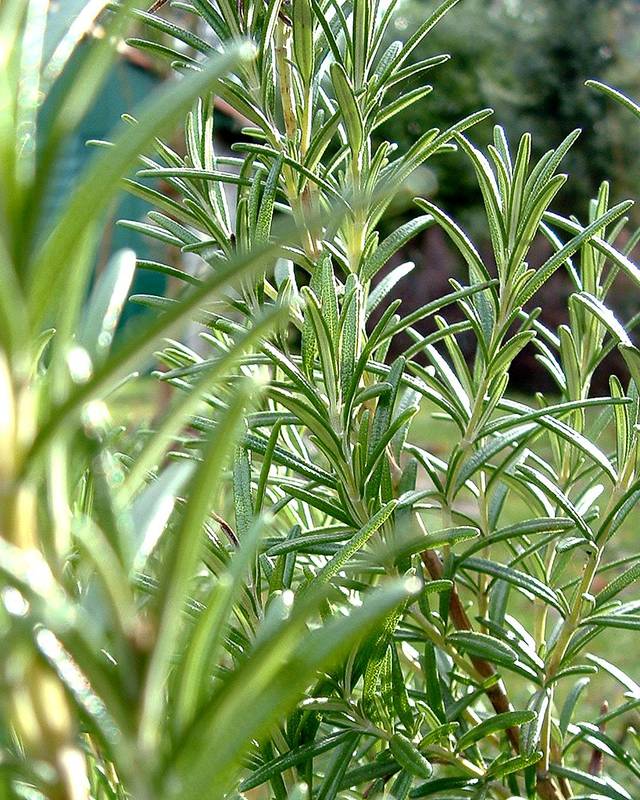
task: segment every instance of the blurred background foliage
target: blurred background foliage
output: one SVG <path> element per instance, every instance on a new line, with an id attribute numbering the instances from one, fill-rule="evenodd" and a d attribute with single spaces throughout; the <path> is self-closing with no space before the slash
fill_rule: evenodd
<path id="1" fill-rule="evenodd" d="M 385 128 L 384 135 L 405 148 L 428 127 L 445 127 L 463 114 L 489 105 L 512 141 L 528 130 L 532 133 L 533 153 L 537 158 L 577 128 L 583 129 L 580 142 L 568 158 L 564 167 L 571 177 L 556 203 L 561 211 L 585 215 L 587 198 L 593 197 L 601 180 L 611 179 L 615 196 L 632 196 L 637 193 L 640 174 L 640 141 L 625 135 L 624 111 L 583 85 L 586 78 L 595 75 L 635 96 L 639 93 L 640 81 L 637 59 L 640 48 L 640 1 L 632 0 L 465 0 L 464 4 L 446 17 L 412 59 L 418 61 L 440 51 L 453 57 L 433 75 L 435 90 L 425 101 Z M 437 195 L 438 202 L 473 227 L 479 224 L 479 193 L 472 178 L 472 170 L 461 158 L 440 159 L 433 174 L 425 177 L 425 187 Z M 424 0 L 404 0 L 394 24 L 399 39 L 414 29 L 424 15 Z M 473 136 L 481 146 L 489 142 L 493 120 L 475 128 Z"/>

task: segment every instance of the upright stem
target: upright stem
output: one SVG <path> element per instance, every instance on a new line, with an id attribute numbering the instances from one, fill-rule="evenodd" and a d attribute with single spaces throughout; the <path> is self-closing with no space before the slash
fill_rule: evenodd
<path id="1" fill-rule="evenodd" d="M 450 604 L 449 608 L 450 618 L 457 630 L 474 630 L 461 601 L 455 585 L 450 594 Z M 503 713 L 512 709 L 503 682 L 501 681 L 486 689 L 486 693 L 496 713 Z M 426 550 L 421 553 L 421 559 L 432 580 L 441 579 L 444 573 L 442 562 L 436 552 L 432 550 Z M 492 664 L 484 659 L 476 657 L 471 657 L 472 664 L 482 678 L 490 678 L 496 673 Z M 518 753 L 520 749 L 519 729 L 514 727 L 507 729 L 507 735 L 514 751 Z M 418 524 L 422 529 L 422 522 L 416 514 Z"/>
<path id="2" fill-rule="evenodd" d="M 280 94 L 286 137 L 284 144 L 287 155 L 297 158 L 298 121 L 296 115 L 291 72 L 289 46 L 290 34 L 288 26 L 280 19 L 276 27 L 276 44 L 275 51 L 278 70 Z M 306 222 L 305 198 L 307 202 L 310 196 L 306 189 L 301 193 L 298 186 L 298 179 L 294 169 L 285 163 L 282 170 L 285 180 L 288 198 L 296 220 L 303 234 L 303 243 L 307 254 L 314 263 L 320 254 L 319 244 L 312 234 Z M 301 149 L 306 147 L 309 133 L 304 134 L 305 126 L 302 125 L 303 132 L 300 144 Z M 307 125 L 310 131 L 310 118 Z"/>
<path id="3" fill-rule="evenodd" d="M 590 591 L 591 585 L 599 564 L 601 552 L 598 548 L 593 548 L 589 555 L 580 584 L 577 590 L 569 613 L 562 626 L 557 640 L 552 652 L 546 671 L 547 680 L 552 679 L 557 673 L 567 650 L 571 638 L 577 629 L 581 620 L 581 614 L 585 596 Z"/>

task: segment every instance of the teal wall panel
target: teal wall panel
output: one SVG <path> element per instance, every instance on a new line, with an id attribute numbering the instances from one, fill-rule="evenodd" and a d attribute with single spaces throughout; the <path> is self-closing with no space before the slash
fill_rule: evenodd
<path id="1" fill-rule="evenodd" d="M 67 197 L 81 172 L 95 153 L 95 148 L 87 146 L 86 142 L 91 139 L 108 139 L 113 128 L 119 123 L 121 114 L 130 113 L 147 97 L 161 79 L 156 74 L 120 57 L 111 70 L 96 100 L 80 124 L 65 144 L 53 178 L 52 187 L 47 201 L 48 215 L 55 215 L 61 198 Z M 146 202 L 123 191 L 111 206 L 103 224 L 103 236 L 95 267 L 98 272 L 113 253 L 122 248 L 132 248 L 140 258 L 163 261 L 163 246 L 135 232 L 116 225 L 118 219 L 143 220 L 149 208 Z M 135 279 L 131 293 L 164 293 L 165 277 L 141 269 Z M 55 103 L 58 93 L 65 91 L 65 74 L 59 79 L 42 111 L 40 124 L 45 127 L 47 123 L 48 102 Z M 123 318 L 123 326 L 131 318 L 145 312 L 143 308 L 134 304 L 127 304 Z"/>

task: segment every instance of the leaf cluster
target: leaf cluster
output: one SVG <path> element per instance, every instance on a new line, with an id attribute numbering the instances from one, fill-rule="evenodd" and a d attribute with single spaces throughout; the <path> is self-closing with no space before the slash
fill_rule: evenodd
<path id="1" fill-rule="evenodd" d="M 639 613 L 631 588 L 640 573 L 638 553 L 617 556 L 615 546 L 639 497 L 638 455 L 639 353 L 631 338 L 636 319 L 621 323 L 607 308 L 607 295 L 621 272 L 638 286 L 640 274 L 629 255 L 640 234 L 624 232 L 630 201 L 612 206 L 604 183 L 584 222 L 551 211 L 567 177 L 559 171 L 577 131 L 535 162 L 527 134 L 512 148 L 499 125 L 486 152 L 474 146 L 468 130 L 490 113 L 482 110 L 443 130 L 429 130 L 403 155 L 377 136 L 394 115 L 427 97 L 429 86 L 387 100 L 390 90 L 444 62 L 444 55 L 413 65 L 409 57 L 456 0 L 438 3 L 408 40 L 386 44 L 394 2 L 316 0 L 177 3 L 199 22 L 197 33 L 125 3 L 103 17 L 108 31 L 74 67 L 71 96 L 47 131 L 38 131 L 37 103 L 73 49 L 79 24 L 88 29 L 99 10 L 90 4 L 50 54 L 39 3 L 14 0 L 0 9 L 0 29 L 6 38 L 0 144 L 2 150 L 0 388 L 9 410 L 1 434 L 3 626 L 11 648 L 3 659 L 3 786 L 7 794 L 52 797 L 224 797 L 266 786 L 271 796 L 332 800 L 341 792 L 363 796 L 552 799 L 595 796 L 629 800 L 640 773 L 632 716 L 640 703 L 640 688 L 602 644 L 613 630 L 637 630 Z M 99 151 L 57 220 L 38 216 L 71 112 L 94 96 L 115 54 L 115 43 L 131 15 L 174 40 L 172 45 L 138 37 L 130 43 L 167 58 L 181 75 L 121 125 Z M 379 222 L 415 168 L 433 158 L 467 158 L 482 192 L 495 272 L 462 227 L 428 199 L 415 198 L 415 216 L 382 239 Z M 451 281 L 450 292 L 405 316 L 390 293 L 414 268 L 404 263 L 376 281 L 379 272 L 413 235 L 437 224 L 468 265 L 464 282 Z M 101 212 L 121 182 L 154 204 L 147 221 L 124 222 L 172 248 L 166 265 L 120 254 L 90 289 Z M 107 409 L 155 349 L 158 380 L 173 388 L 173 402 L 146 430 L 122 430 Z M 118 345 L 113 336 L 135 267 L 170 274 L 180 287 L 174 297 L 134 297 L 155 311 L 136 335 Z M 556 382 L 557 395 L 516 402 L 507 392 L 511 362 L 527 346 Z M 553 330 L 540 323 L 536 293 L 559 268 L 570 276 L 569 323 Z M 214 95 L 248 120 L 232 156 L 217 154 L 214 136 Z M 592 396 L 592 375 L 612 348 L 620 349 L 632 377 L 627 386 L 612 376 L 608 396 Z M 578 701 L 596 672 L 616 688 L 596 719 Z M 428 408 L 431 429 L 446 428 L 445 451 L 414 440 L 412 422 Z M 184 148 L 179 152 L 159 137 L 163 127 L 184 118 Z M 537 236 L 547 237 L 552 255 L 534 269 L 530 252 Z M 389 364 L 388 347 L 403 332 L 412 342 Z M 474 357 L 465 360 L 457 338 L 466 331 L 475 339 Z M 199 345 L 180 340 L 189 320 L 199 323 Z M 436 332 L 423 338 L 413 326 L 432 316 Z M 150 188 L 148 178 L 165 180 L 172 192 Z M 462 321 L 446 322 L 454 306 Z"/>

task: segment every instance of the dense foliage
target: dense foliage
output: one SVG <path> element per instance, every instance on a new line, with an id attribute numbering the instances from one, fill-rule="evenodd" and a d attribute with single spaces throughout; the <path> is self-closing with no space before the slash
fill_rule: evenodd
<path id="1" fill-rule="evenodd" d="M 316 0 L 178 3 L 201 24 L 184 30 L 129 3 L 104 16 L 105 33 L 72 66 L 71 86 L 46 132 L 38 129 L 37 107 L 104 4 L 87 4 L 75 24 L 50 41 L 39 1 L 11 0 L 1 8 L 0 393 L 4 408 L 0 446 L 3 687 L 0 784 L 6 797 L 95 798 L 216 798 L 257 789 L 263 796 L 330 799 L 337 797 L 543 798 L 596 797 L 630 800 L 640 783 L 640 756 L 631 723 L 640 703 L 640 687 L 624 671 L 618 632 L 640 628 L 633 585 L 640 572 L 640 554 L 616 549 L 640 493 L 637 458 L 640 355 L 628 336 L 638 319 L 620 323 L 605 305 L 619 274 L 640 286 L 640 273 L 628 256 L 639 235 L 623 235 L 630 201 L 611 205 L 605 182 L 581 223 L 550 210 L 567 177 L 558 171 L 579 135 L 575 131 L 536 161 L 528 133 L 512 146 L 499 126 L 486 152 L 472 144 L 473 126 L 491 114 L 480 110 L 444 129 L 427 130 L 403 153 L 382 137 L 395 114 L 429 100 L 423 78 L 445 58 L 410 59 L 456 0 L 430 5 L 429 14 L 406 40 L 387 42 L 395 2 Z M 124 122 L 101 148 L 57 219 L 42 216 L 42 199 L 64 136 L 96 94 L 131 15 L 178 42 L 174 48 L 138 37 L 131 44 L 167 58 L 181 75 Z M 460 225 L 428 199 L 416 198 L 410 219 L 383 238 L 377 230 L 414 170 L 434 158 L 467 158 L 481 190 L 492 249 L 489 265 Z M 465 282 L 407 316 L 391 296 L 399 280 L 411 281 L 412 263 L 374 281 L 391 257 L 418 232 L 439 225 L 468 266 Z M 102 212 L 138 157 L 142 166 L 125 186 L 154 204 L 148 221 L 127 223 L 173 248 L 176 259 L 166 265 L 120 254 L 92 287 L 91 272 Z M 175 391 L 151 430 L 123 428 L 109 413 L 157 347 L 158 379 Z M 113 346 L 115 328 L 135 267 L 169 274 L 181 287 L 175 297 L 135 297 L 155 312 L 134 336 Z M 510 364 L 523 348 L 534 348 L 557 389 L 524 404 L 507 396 Z M 540 323 L 536 294 L 557 270 L 566 270 L 572 283 L 568 325 L 552 331 Z M 212 93 L 248 120 L 231 157 L 214 151 Z M 612 377 L 607 396 L 592 396 L 591 377 L 613 348 L 620 349 L 632 377 L 628 387 Z M 430 432 L 445 428 L 443 452 L 414 437 L 418 411 Z M 156 137 L 179 119 L 185 119 L 182 153 Z M 528 263 L 537 236 L 546 236 L 553 254 L 535 270 Z M 413 342 L 389 364 L 388 347 L 402 332 Z M 465 361 L 457 341 L 464 332 L 475 338 L 474 359 Z M 190 318 L 199 326 L 198 344 L 179 340 Z M 437 330 L 425 339 L 413 327 L 430 316 Z"/>

